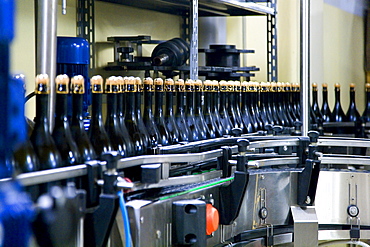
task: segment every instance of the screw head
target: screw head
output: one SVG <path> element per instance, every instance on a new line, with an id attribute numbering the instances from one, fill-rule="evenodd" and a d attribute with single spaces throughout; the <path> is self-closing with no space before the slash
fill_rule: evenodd
<path id="1" fill-rule="evenodd" d="M 359 213 L 359 208 L 355 205 L 350 205 L 349 207 L 348 205 L 347 211 L 348 215 L 352 217 L 357 217 Z"/>
<path id="2" fill-rule="evenodd" d="M 266 207 L 262 207 L 259 211 L 259 217 L 262 219 L 266 219 L 268 215 L 268 211 Z"/>

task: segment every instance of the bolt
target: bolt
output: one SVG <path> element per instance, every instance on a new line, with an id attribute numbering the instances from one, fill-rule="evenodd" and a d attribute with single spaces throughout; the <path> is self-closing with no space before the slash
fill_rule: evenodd
<path id="1" fill-rule="evenodd" d="M 264 180 L 265 179 L 265 175 L 261 175 L 261 180 Z"/>
<path id="2" fill-rule="evenodd" d="M 156 238 L 159 239 L 161 238 L 161 231 L 157 230 L 156 233 Z"/>
<path id="3" fill-rule="evenodd" d="M 144 217 L 140 217 L 140 223 L 143 224 L 144 222 Z"/>
<path id="4" fill-rule="evenodd" d="M 287 151 L 288 149 L 287 145 L 286 147 L 285 145 L 283 148 L 284 151 Z"/>

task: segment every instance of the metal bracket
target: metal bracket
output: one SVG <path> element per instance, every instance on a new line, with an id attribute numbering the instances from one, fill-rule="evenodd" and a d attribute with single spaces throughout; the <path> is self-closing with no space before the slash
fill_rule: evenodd
<path id="1" fill-rule="evenodd" d="M 307 207 L 291 206 L 291 211 L 293 219 L 294 225 L 294 246 L 297 247 L 314 246 L 318 246 L 318 219 L 316 214 L 315 207 L 311 206 Z"/>
<path id="2" fill-rule="evenodd" d="M 86 164 L 87 171 L 87 175 L 82 178 L 82 189 L 86 191 L 86 207 L 88 208 L 97 206 L 99 203 L 99 197 L 101 193 L 101 186 L 98 185 L 97 182 L 100 179 L 102 179 L 102 168 L 99 161 L 87 161 Z"/>
<path id="3" fill-rule="evenodd" d="M 317 185 L 320 169 L 320 163 L 322 163 L 318 160 L 310 160 L 310 159 L 306 161 L 305 169 L 304 167 L 303 171 L 298 175 L 298 182 L 297 201 L 298 205 L 303 206 L 305 206 L 312 205 L 315 199 Z"/>
<path id="4" fill-rule="evenodd" d="M 223 154 L 222 156 L 217 158 L 218 162 L 218 169 L 221 170 L 222 170 L 222 176 L 223 178 L 230 177 L 231 175 L 231 167 L 228 162 L 232 155 L 232 151 L 231 147 L 225 146 L 221 148 L 223 152 Z"/>

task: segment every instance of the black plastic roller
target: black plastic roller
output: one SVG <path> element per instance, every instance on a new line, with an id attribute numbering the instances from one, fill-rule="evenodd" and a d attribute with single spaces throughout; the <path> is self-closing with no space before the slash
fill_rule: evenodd
<path id="1" fill-rule="evenodd" d="M 184 40 L 180 38 L 176 38 L 169 40 L 158 45 L 154 49 L 151 56 L 153 65 L 160 66 L 180 66 L 186 63 L 187 59 L 189 59 L 190 53 L 190 48 L 188 43 Z"/>

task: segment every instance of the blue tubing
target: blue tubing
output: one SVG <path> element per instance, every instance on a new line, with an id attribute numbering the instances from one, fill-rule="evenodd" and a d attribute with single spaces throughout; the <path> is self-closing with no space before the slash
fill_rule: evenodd
<path id="1" fill-rule="evenodd" d="M 120 207 L 122 215 L 124 228 L 125 238 L 125 246 L 127 247 L 131 247 L 131 237 L 129 219 L 123 193 L 122 191 L 118 192 L 118 193 L 120 200 Z"/>

